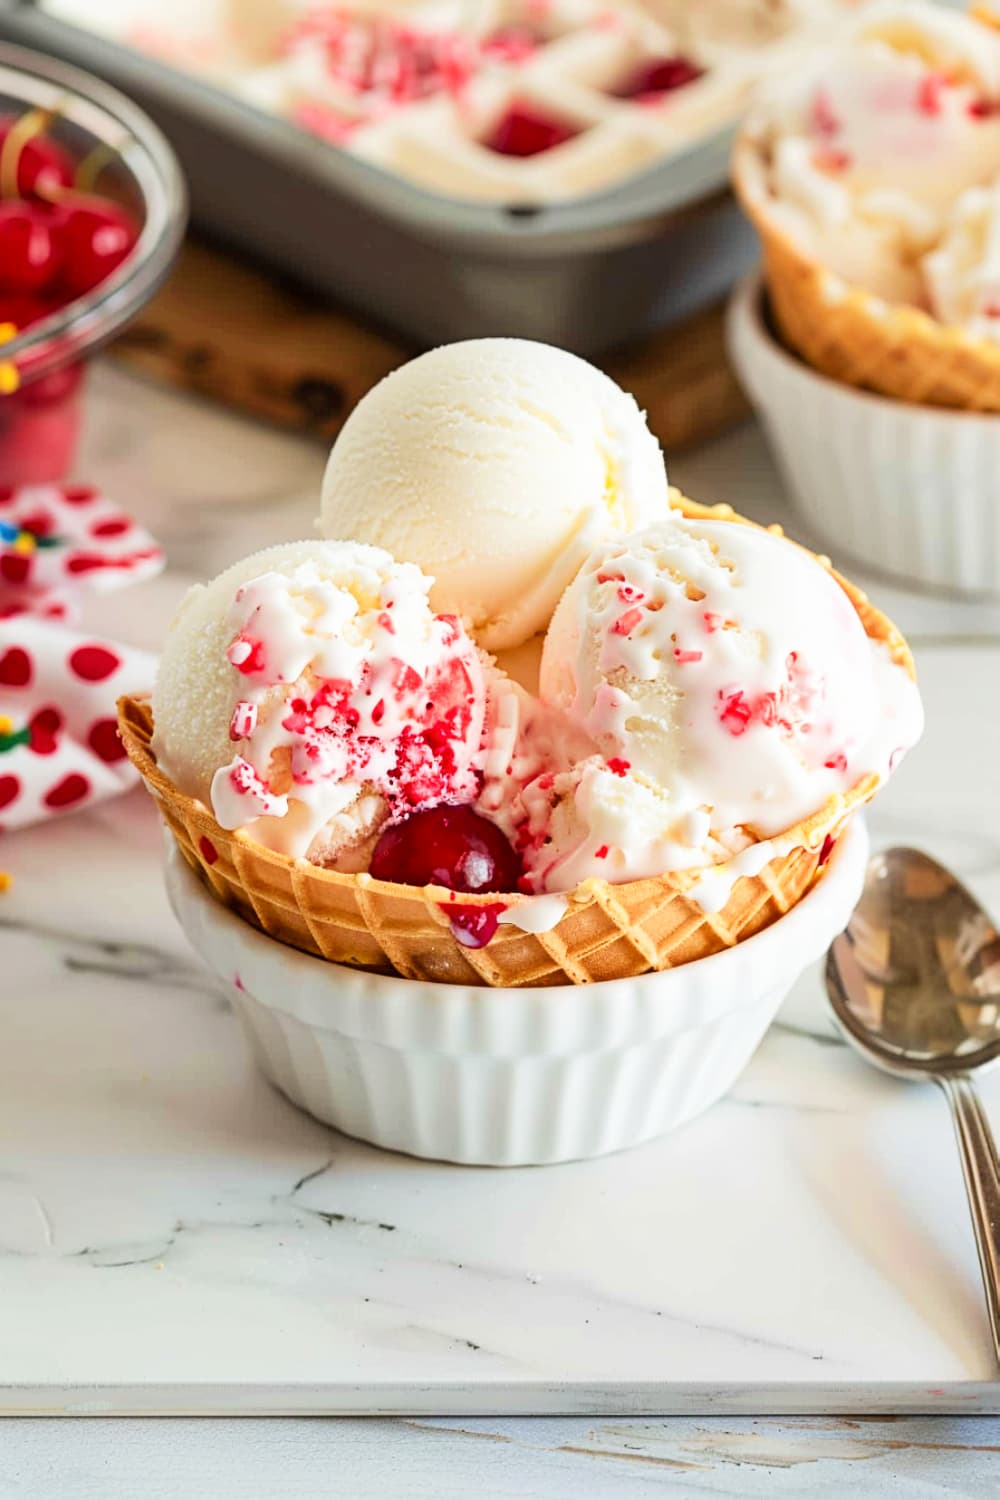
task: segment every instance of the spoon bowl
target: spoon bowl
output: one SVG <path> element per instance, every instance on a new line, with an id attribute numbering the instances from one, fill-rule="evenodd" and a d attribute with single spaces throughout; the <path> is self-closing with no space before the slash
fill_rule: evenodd
<path id="1" fill-rule="evenodd" d="M 845 932 L 832 945 L 827 962 L 827 989 L 834 1013 L 847 1038 L 875 1064 L 900 1077 L 977 1071 L 1000 1061 L 1000 936 L 989 916 L 954 875 L 927 855 L 909 848 L 893 848 L 871 857 L 862 896 Z"/>
<path id="2" fill-rule="evenodd" d="M 976 1093 L 972 1076 L 1000 1062 L 1000 935 L 986 911 L 949 871 L 919 850 L 896 848 L 878 853 L 869 861 L 863 893 L 844 933 L 835 940 L 826 959 L 826 987 L 834 1015 L 847 1040 L 871 1063 L 898 1077 L 936 1082 L 949 1101 L 960 1149 L 996 1354 L 1000 1363 L 1000 1168 L 990 1126 Z"/>

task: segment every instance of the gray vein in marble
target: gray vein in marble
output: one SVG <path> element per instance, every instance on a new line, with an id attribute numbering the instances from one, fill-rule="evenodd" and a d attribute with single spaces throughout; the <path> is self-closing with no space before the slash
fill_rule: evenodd
<path id="1" fill-rule="evenodd" d="M 670 1310 L 647 1307 L 619 1298 L 612 1300 L 587 1301 L 586 1305 L 592 1313 L 603 1314 L 612 1308 L 646 1317 L 660 1318 L 676 1326 L 736 1339 L 744 1343 L 781 1352 L 791 1352 L 816 1361 L 824 1360 L 825 1356 L 800 1346 L 766 1339 L 700 1320 L 687 1319 Z M 485 1263 L 449 1260 L 438 1262 L 434 1257 L 434 1263 L 444 1265 L 469 1277 L 481 1277 L 491 1282 L 526 1282 L 530 1285 L 539 1285 L 538 1280 Z M 295 1207 L 332 1224 L 345 1224 L 352 1227 L 396 1231 L 398 1226 L 326 1210 L 312 1209 L 302 1205 Z M 550 1277 L 545 1284 L 546 1294 L 561 1297 L 587 1297 L 587 1288 L 575 1288 L 569 1281 L 558 1282 Z M 336 1158 L 332 1159 L 301 1178 L 288 1196 L 290 1200 L 303 1185 L 320 1179 L 335 1166 Z"/>
<path id="2" fill-rule="evenodd" d="M 323 1177 L 336 1163 L 333 1157 L 296 1179 L 287 1193 L 272 1194 L 270 1200 L 275 1212 L 251 1219 L 176 1220 L 163 1238 L 135 1243 L 121 1242 L 104 1245 L 87 1245 L 71 1251 L 55 1251 L 57 1257 L 85 1262 L 96 1270 L 120 1270 L 154 1264 L 166 1264 L 181 1240 L 217 1230 L 306 1229 L 309 1223 L 323 1223 L 332 1230 L 398 1236 L 392 1263 L 430 1264 L 459 1273 L 464 1280 L 482 1280 L 485 1291 L 499 1283 L 537 1286 L 537 1282 L 522 1273 L 483 1263 L 438 1259 L 417 1235 L 385 1221 L 297 1203 L 294 1198 L 302 1186 Z M 586 1325 L 609 1316 L 631 1315 L 645 1321 L 655 1319 L 680 1331 L 687 1330 L 778 1353 L 788 1353 L 813 1362 L 824 1362 L 826 1355 L 799 1345 L 684 1316 L 675 1310 L 645 1306 L 549 1275 L 542 1294 L 551 1314 L 553 1304 L 562 1305 L 563 1314 Z M 487 1349 L 478 1341 L 459 1331 L 418 1324 L 412 1320 L 412 1307 L 381 1297 L 367 1299 L 377 1306 L 410 1314 L 403 1326 L 433 1340 L 443 1339 L 503 1361 L 507 1366 L 521 1362 L 505 1351 Z M 0 1255 L 24 1258 L 26 1252 L 4 1246 Z M 373 1265 L 373 1274 L 384 1269 Z"/>
<path id="3" fill-rule="evenodd" d="M 318 1166 L 305 1174 L 294 1183 L 288 1195 L 289 1199 L 293 1197 L 304 1187 L 309 1183 L 321 1177 L 336 1165 L 336 1156 L 331 1156 Z"/>
<path id="4" fill-rule="evenodd" d="M 800 1345 L 767 1338 L 703 1320 L 687 1318 L 671 1309 L 650 1307 L 621 1298 L 599 1297 L 584 1285 L 575 1285 L 571 1280 L 548 1277 L 545 1282 L 545 1301 L 557 1300 L 578 1301 L 590 1316 L 583 1318 L 585 1324 L 605 1314 L 626 1312 L 644 1319 L 657 1318 L 679 1329 L 693 1329 L 700 1333 L 735 1340 L 742 1344 L 782 1353 L 791 1353 L 815 1362 L 825 1361 L 826 1356 Z M 540 1284 L 518 1271 L 511 1271 L 488 1263 L 437 1259 L 432 1254 L 423 1258 L 438 1266 L 451 1268 L 467 1278 L 481 1278 L 488 1283 Z M 362 1228 L 392 1228 L 372 1221 L 333 1214 L 334 1222 Z M 400 1238 L 409 1242 L 415 1238 L 404 1231 Z"/>
<path id="5" fill-rule="evenodd" d="M 0 917 L 0 930 L 60 943 L 71 950 L 60 953 L 59 961 L 63 969 L 72 974 L 99 974 L 116 979 L 135 980 L 152 985 L 161 984 L 203 995 L 229 1008 L 228 996 L 224 986 L 200 963 L 181 959 L 169 952 L 151 945 L 122 940 L 100 939 L 40 922 L 28 922 Z"/>
<path id="6" fill-rule="evenodd" d="M 788 1101 L 766 1097 L 747 1097 L 736 1092 L 732 1092 L 716 1103 L 716 1108 L 731 1107 L 755 1109 L 765 1109 L 807 1115 L 821 1115 L 842 1117 L 847 1111 L 846 1107 L 814 1104 L 797 1101 Z"/>

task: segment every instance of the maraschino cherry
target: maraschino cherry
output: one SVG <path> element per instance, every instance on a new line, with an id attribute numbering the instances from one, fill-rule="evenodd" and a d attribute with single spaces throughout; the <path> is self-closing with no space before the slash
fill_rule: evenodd
<path id="1" fill-rule="evenodd" d="M 16 153 L 16 193 L 24 197 L 36 195 L 46 197 L 57 191 L 71 186 L 74 176 L 73 163 L 65 151 L 41 131 L 37 131 L 18 144 L 12 142 L 10 150 Z M 0 116 L 0 161 L 6 155 L 8 138 L 20 121 L 12 116 Z M 10 188 L 5 186 L 4 191 L 9 192 Z"/>
<path id="2" fill-rule="evenodd" d="M 131 217 L 115 203 L 107 199 L 79 196 L 65 203 L 66 219 L 63 234 L 64 260 L 60 283 L 71 297 L 83 295 L 109 276 L 130 252 L 136 241 L 136 230 Z"/>
<path id="3" fill-rule="evenodd" d="M 417 811 L 385 830 L 377 842 L 370 865 L 371 874 L 378 879 L 414 886 L 439 885 L 460 893 L 516 892 L 521 871 L 518 857 L 499 827 L 465 805 L 442 805 Z"/>
<path id="4" fill-rule="evenodd" d="M 0 281 L 5 291 L 30 294 L 39 290 L 51 282 L 57 273 L 63 257 L 63 248 L 48 219 L 41 213 L 37 203 L 15 199 L 0 202 Z"/>
<path id="5" fill-rule="evenodd" d="M 15 336 L 97 286 L 133 251 L 139 232 L 131 217 L 112 200 L 76 189 L 77 163 L 48 133 L 55 114 L 37 109 L 17 118 L 0 115 L 0 475 L 7 484 L 43 483 L 62 476 L 69 467 L 81 416 L 73 397 L 83 372 L 79 363 L 57 363 L 44 374 L 22 379 L 21 371 L 3 357 L 3 347 Z M 86 164 L 79 175 L 87 177 Z"/>
<path id="6" fill-rule="evenodd" d="M 120 265 L 136 244 L 137 228 L 131 216 L 114 201 L 73 188 L 73 165 L 60 147 L 41 133 L 17 135 L 19 122 L 0 119 L 0 304 L 14 299 L 39 298 L 49 305 L 32 316 L 4 316 L 2 321 L 11 322 L 19 329 L 57 307 L 94 289 Z"/>
<path id="7" fill-rule="evenodd" d="M 9 292 L 0 288 L 0 324 L 10 324 L 20 331 L 47 316 L 59 306 L 57 302 L 45 296 Z"/>

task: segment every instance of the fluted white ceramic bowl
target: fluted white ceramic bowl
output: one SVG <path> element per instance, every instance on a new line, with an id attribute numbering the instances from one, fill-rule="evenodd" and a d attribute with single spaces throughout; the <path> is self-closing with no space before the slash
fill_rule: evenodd
<path id="1" fill-rule="evenodd" d="M 967 413 L 903 402 L 854 389 L 819 374 L 778 343 L 764 317 L 761 279 L 755 275 L 738 288 L 730 304 L 727 339 L 735 368 L 764 425 L 778 464 L 800 509 L 831 550 L 908 581 L 967 595 L 1000 597 L 1000 415 Z"/>
<path id="2" fill-rule="evenodd" d="M 197 952 L 230 987 L 233 1002 L 263 1073 L 297 1105 L 349 1135 L 416 1156 L 489 1165 L 540 1164 L 598 1156 L 659 1136 L 692 1118 L 721 1096 L 741 1073 L 794 981 L 844 927 L 861 891 L 867 852 L 865 828 L 857 817 L 840 839 L 823 880 L 786 917 L 728 951 L 664 972 L 614 982 L 532 989 L 489 989 L 406 980 L 337 966 L 282 945 L 217 903 L 169 842 L 167 885 L 173 909 Z"/>

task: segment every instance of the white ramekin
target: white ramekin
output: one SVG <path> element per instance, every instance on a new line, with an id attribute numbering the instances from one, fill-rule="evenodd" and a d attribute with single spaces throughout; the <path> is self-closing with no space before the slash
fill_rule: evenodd
<path id="1" fill-rule="evenodd" d="M 864 826 L 856 816 L 835 850 L 824 878 L 796 907 L 769 928 L 722 953 L 661 973 L 587 986 L 504 990 L 419 982 L 348 969 L 296 951 L 264 935 L 216 902 L 170 843 L 166 884 L 174 910 L 194 949 L 232 989 L 232 999 L 263 1073 L 297 1105 L 349 1135 L 416 1156 L 487 1165 L 539 1164 L 599 1156 L 663 1134 L 703 1111 L 731 1086 L 748 1061 L 792 984 L 843 928 L 860 894 L 868 846 Z"/>
<path id="2" fill-rule="evenodd" d="M 765 427 L 781 470 L 800 509 L 834 552 L 909 581 L 967 594 L 1000 596 L 1000 416 L 961 412 L 901 402 L 848 387 L 819 374 L 779 345 L 764 319 L 761 278 L 754 276 L 738 288 L 729 307 L 728 340 L 734 366 Z"/>

